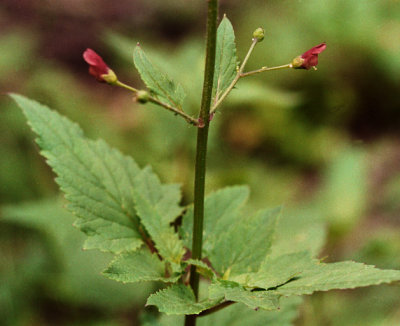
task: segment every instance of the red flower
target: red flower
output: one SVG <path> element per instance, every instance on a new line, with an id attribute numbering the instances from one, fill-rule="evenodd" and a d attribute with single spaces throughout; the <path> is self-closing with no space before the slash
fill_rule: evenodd
<path id="1" fill-rule="evenodd" d="M 89 64 L 89 73 L 96 78 L 97 81 L 102 82 L 113 83 L 118 80 L 115 74 L 107 65 L 103 60 L 96 52 L 91 49 L 86 49 L 83 55 L 84 60 Z"/>
<path id="2" fill-rule="evenodd" d="M 318 55 L 326 49 L 326 43 L 324 42 L 307 51 L 300 56 L 295 58 L 292 63 L 292 67 L 296 69 L 305 69 L 309 70 L 311 67 L 315 67 L 318 63 Z"/>

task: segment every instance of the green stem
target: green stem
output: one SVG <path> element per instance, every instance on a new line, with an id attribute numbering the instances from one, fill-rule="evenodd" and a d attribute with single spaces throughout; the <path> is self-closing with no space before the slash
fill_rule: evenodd
<path id="1" fill-rule="evenodd" d="M 206 55 L 205 70 L 201 106 L 199 115 L 199 119 L 203 122 L 204 128 L 198 128 L 195 170 L 194 193 L 194 215 L 193 226 L 192 255 L 192 259 L 201 259 L 204 210 L 205 182 L 206 170 L 206 163 L 207 145 L 209 125 L 210 110 L 212 94 L 216 49 L 216 40 L 218 9 L 218 0 L 208 0 L 207 27 Z M 197 299 L 198 299 L 199 281 L 199 275 L 196 271 L 196 267 L 192 265 L 190 273 L 190 284 Z M 197 315 L 187 315 L 185 318 L 185 326 L 195 326 Z"/>
<path id="2" fill-rule="evenodd" d="M 292 64 L 288 64 L 279 66 L 271 67 L 263 67 L 257 70 L 252 71 L 244 73 L 242 73 L 240 77 L 244 77 L 252 75 L 263 72 L 267 71 L 276 70 L 284 69 L 288 68 L 292 68 Z"/>
<path id="3" fill-rule="evenodd" d="M 156 104 L 172 112 L 177 115 L 181 116 L 182 117 L 189 123 L 193 125 L 198 126 L 198 120 L 190 116 L 181 110 L 178 109 L 170 105 L 159 100 L 152 96 L 149 96 L 149 102 Z M 114 85 L 124 88 L 135 93 L 136 93 L 140 90 L 138 90 L 130 86 L 119 81 L 115 81 Z"/>
<path id="4" fill-rule="evenodd" d="M 177 115 L 181 116 L 182 117 L 189 123 L 196 126 L 198 125 L 198 120 L 190 116 L 182 111 L 167 104 L 163 102 L 162 102 L 155 98 L 150 96 L 149 98 L 149 102 L 151 102 L 160 106 L 161 106 Z"/>
<path id="5" fill-rule="evenodd" d="M 139 91 L 139 90 L 132 87 L 126 84 L 121 82 L 118 80 L 112 85 L 115 85 L 126 89 L 131 91 L 135 93 Z"/>
<path id="6" fill-rule="evenodd" d="M 241 65 L 238 70 L 236 75 L 234 79 L 231 83 L 226 90 L 217 101 L 216 101 L 211 109 L 211 114 L 215 113 L 218 107 L 232 90 L 238 81 L 242 76 L 243 71 L 248 60 L 256 45 L 259 41 L 257 38 L 252 38 L 252 43 Z"/>

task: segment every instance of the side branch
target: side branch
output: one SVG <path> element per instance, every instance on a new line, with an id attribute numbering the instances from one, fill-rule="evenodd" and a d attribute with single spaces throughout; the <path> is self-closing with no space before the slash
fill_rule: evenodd
<path id="1" fill-rule="evenodd" d="M 160 106 L 172 112 L 176 115 L 178 115 L 185 119 L 188 123 L 198 127 L 199 123 L 198 119 L 196 119 L 190 116 L 181 110 L 170 105 L 164 102 L 163 102 L 152 96 L 149 96 L 148 101 L 155 104 Z M 118 81 L 114 83 L 116 84 L 115 85 L 126 89 L 130 91 L 136 93 L 140 91 L 130 86 L 119 81 Z"/>
<path id="2" fill-rule="evenodd" d="M 289 68 L 292 68 L 292 64 L 287 64 L 285 65 L 278 66 L 272 67 L 263 67 L 257 70 L 252 71 L 244 73 L 242 73 L 240 77 L 245 77 L 259 73 L 261 73 L 267 71 L 277 70 Z"/>

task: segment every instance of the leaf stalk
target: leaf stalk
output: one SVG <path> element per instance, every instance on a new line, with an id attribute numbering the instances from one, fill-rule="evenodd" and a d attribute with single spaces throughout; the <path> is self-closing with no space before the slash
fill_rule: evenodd
<path id="1" fill-rule="evenodd" d="M 199 123 L 198 119 L 196 119 L 190 116 L 181 110 L 170 105 L 159 100 L 153 96 L 149 95 L 149 102 L 153 103 L 166 109 L 172 112 L 176 115 L 178 115 L 185 119 L 188 123 L 198 127 Z M 115 85 L 126 89 L 135 93 L 136 93 L 140 90 L 138 90 L 126 84 L 119 81 L 115 82 Z"/>

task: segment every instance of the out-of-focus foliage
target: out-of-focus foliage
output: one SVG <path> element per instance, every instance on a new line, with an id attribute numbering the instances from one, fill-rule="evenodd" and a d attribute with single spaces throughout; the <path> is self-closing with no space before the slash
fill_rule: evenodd
<path id="1" fill-rule="evenodd" d="M 103 318 L 118 310 L 129 309 L 142 302 L 152 290 L 152 286 L 146 285 L 136 286 L 119 284 L 103 277 L 100 273 L 111 259 L 111 255 L 93 251 L 82 251 L 82 246 L 85 236 L 71 225 L 76 218 L 63 208 L 64 202 L 57 198 L 53 198 L 37 202 L 3 207 L 2 214 L 2 224 L 9 229 L 19 226 L 24 227 L 27 237 L 26 241 L 8 236 L 0 247 L 2 260 L 1 282 L 2 286 L 1 307 L 10 307 L 3 311 L 2 320 L 12 325 L 22 306 L 36 306 L 40 301 L 49 300 L 60 306 L 65 305 L 66 309 L 80 306 L 90 308 L 89 313 L 94 316 L 96 311 Z M 18 248 L 13 248 L 13 242 Z"/>
<path id="2" fill-rule="evenodd" d="M 328 47 L 319 60 L 318 71 L 279 71 L 262 74 L 239 82 L 212 122 L 208 170 L 208 191 L 236 183 L 249 184 L 252 192 L 251 209 L 285 204 L 284 213 L 298 217 L 281 226 L 315 233 L 314 242 L 324 243 L 318 224 L 328 220 L 327 246 L 322 254 L 329 260 L 352 259 L 376 265 L 381 268 L 399 268 L 398 257 L 400 166 L 399 126 L 400 122 L 399 69 L 400 4 L 397 0 L 365 1 L 330 0 L 280 1 L 252 0 L 221 1 L 221 14 L 227 11 L 235 29 L 239 60 L 247 52 L 253 30 L 261 25 L 266 31 L 265 40 L 257 46 L 248 64 L 248 69 L 284 64 L 314 45 L 326 40 Z M 105 0 L 98 0 L 96 7 L 88 0 L 74 2 L 63 0 L 55 2 L 3 0 L 0 5 L 0 87 L 2 92 L 16 91 L 45 103 L 78 122 L 89 136 L 106 138 L 107 142 L 134 156 L 141 166 L 151 162 L 164 181 L 182 183 L 185 204 L 191 201 L 195 136 L 193 128 L 159 108 L 134 104 L 130 94 L 97 83 L 88 76 L 81 55 L 85 47 L 93 47 L 105 56 L 106 61 L 124 82 L 140 85 L 132 60 L 133 48 L 139 40 L 156 64 L 183 86 L 188 94 L 184 105 L 193 115 L 199 107 L 202 80 L 205 12 L 203 2 L 169 1 L 120 1 L 118 5 Z M 106 321 L 99 321 L 82 305 L 65 304 L 67 296 L 54 300 L 41 288 L 50 268 L 60 269 L 64 264 L 48 258 L 47 240 L 28 224 L 0 221 L 1 278 L 0 306 L 9 319 L 0 319 L 7 325 L 119 325 L 131 325 L 126 311 L 110 316 L 99 315 Z M 37 153 L 32 137 L 19 110 L 4 96 L 0 96 L 0 204 L 4 205 L 54 196 L 56 192 L 52 174 Z M 375 288 L 325 294 L 306 300 L 296 325 L 398 325 L 400 320 L 398 313 L 399 292 L 397 286 L 382 286 Z M 119 291 L 109 297 L 110 301 L 118 300 Z M 58 312 L 57 323 L 49 310 Z M 80 252 L 78 244 L 76 254 L 101 255 Z M 55 288 L 61 288 L 63 283 L 53 282 Z M 67 224 L 71 232 L 80 233 Z M 82 271 L 90 267 L 81 263 Z"/>

